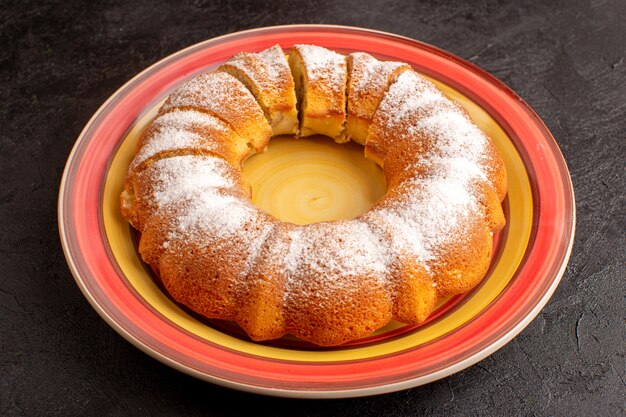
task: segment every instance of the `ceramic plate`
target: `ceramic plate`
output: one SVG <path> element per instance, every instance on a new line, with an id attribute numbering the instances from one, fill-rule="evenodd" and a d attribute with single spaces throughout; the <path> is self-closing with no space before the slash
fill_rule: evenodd
<path id="1" fill-rule="evenodd" d="M 501 82 L 470 63 L 427 44 L 390 34 L 357 28 L 334 26 L 299 25 L 256 29 L 215 38 L 187 48 L 151 66 L 118 90 L 95 114 L 80 135 L 68 159 L 61 186 L 59 200 L 60 233 L 68 263 L 84 295 L 101 316 L 126 339 L 155 358 L 188 374 L 225 386 L 258 393 L 281 396 L 320 398 L 362 396 L 409 388 L 442 378 L 476 363 L 508 342 L 535 317 L 558 285 L 569 256 L 574 234 L 574 196 L 568 171 L 558 147 L 545 125 L 527 104 Z M 215 69 L 218 65 L 240 51 L 258 51 L 278 43 L 286 49 L 297 43 L 318 44 L 341 52 L 364 51 L 383 59 L 403 61 L 437 82 L 447 95 L 462 104 L 481 128 L 494 140 L 506 163 L 509 177 L 509 192 L 504 204 L 507 226 L 497 237 L 492 266 L 480 286 L 467 294 L 443 301 L 428 321 L 418 327 L 393 323 L 372 335 L 340 347 L 319 348 L 289 337 L 261 344 L 250 341 L 233 324 L 203 320 L 171 301 L 139 258 L 133 233 L 119 213 L 119 196 L 137 138 L 154 115 L 160 103 L 178 85 L 200 73 Z"/>

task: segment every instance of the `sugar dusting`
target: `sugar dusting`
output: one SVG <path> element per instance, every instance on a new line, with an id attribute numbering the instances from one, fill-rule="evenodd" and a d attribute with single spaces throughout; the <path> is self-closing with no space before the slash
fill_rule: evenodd
<path id="1" fill-rule="evenodd" d="M 168 237 L 169 242 L 173 240 L 192 242 L 199 247 L 204 247 L 219 240 L 227 238 L 240 232 L 245 223 L 251 219 L 256 211 L 251 205 L 247 204 L 239 197 L 222 193 L 216 189 L 206 189 L 195 197 L 181 205 L 179 213 L 171 227 Z"/>
<path id="2" fill-rule="evenodd" d="M 297 275 L 304 265 L 308 271 L 335 276 L 338 274 L 357 275 L 370 272 L 382 273 L 386 271 L 387 265 L 387 254 L 378 239 L 365 223 L 357 221 L 335 222 L 332 227 L 328 227 L 329 223 L 304 226 L 299 227 L 290 233 L 291 245 L 284 261 L 286 271 L 292 276 Z"/>
<path id="3" fill-rule="evenodd" d="M 283 261 L 283 266 L 288 278 L 284 297 L 288 299 L 292 294 L 296 293 L 301 295 L 310 290 L 311 279 L 328 294 L 344 289 L 348 286 L 354 286 L 354 281 L 348 278 L 367 277 L 384 282 L 391 258 L 385 246 L 365 222 L 354 220 L 329 223 L 321 223 L 298 227 L 289 233 L 291 243 Z"/>
<path id="4" fill-rule="evenodd" d="M 182 200 L 195 198 L 201 194 L 211 191 L 215 188 L 225 188 L 232 187 L 234 183 L 228 174 L 227 163 L 217 157 L 186 155 L 162 159 L 155 162 L 151 169 L 156 174 L 151 177 L 153 188 L 153 199 L 157 207 L 162 207 Z"/>
<path id="5" fill-rule="evenodd" d="M 404 120 L 418 112 L 427 106 L 435 106 L 448 103 L 448 101 L 438 89 L 431 83 L 423 77 L 412 71 L 405 71 L 399 75 L 395 83 L 391 84 L 384 98 L 380 104 L 380 110 L 383 116 L 388 117 L 388 128 L 392 128 L 395 125 L 399 124 Z M 407 131 L 406 134 L 413 133 Z"/>
<path id="6" fill-rule="evenodd" d="M 278 80 L 281 75 L 290 74 L 290 69 L 289 67 L 283 51 L 278 45 L 271 47 L 256 54 L 261 62 L 263 63 L 269 79 Z"/>
<path id="7" fill-rule="evenodd" d="M 412 176 L 400 184 L 404 196 L 392 204 L 375 208 L 361 219 L 293 227 L 289 233 L 290 244 L 285 244 L 285 255 L 280 261 L 288 279 L 285 295 L 303 290 L 306 279 L 312 276 L 324 284 L 320 289 L 329 293 L 347 284 L 349 277 L 372 276 L 384 281 L 392 264 L 399 255 L 407 252 L 428 264 L 435 259 L 438 251 L 450 238 L 463 232 L 468 217 L 480 211 L 474 183 L 486 180 L 484 158 L 486 138 L 461 110 L 452 105 L 429 81 L 411 71 L 404 71 L 389 88 L 379 107 L 389 128 L 403 125 L 402 135 L 414 140 L 426 134 L 435 145 L 428 155 L 416 155 L 414 163 L 428 166 L 428 174 L 424 177 Z M 158 173 L 154 182 L 154 199 L 159 207 L 176 205 L 177 213 L 164 246 L 168 246 L 171 240 L 186 240 L 203 247 L 246 231 L 246 225 L 256 224 L 255 233 L 241 240 L 240 254 L 247 257 L 243 275 L 251 270 L 260 255 L 264 242 L 273 235 L 274 223 L 238 193 L 227 164 L 215 157 L 184 156 L 158 160 Z M 209 116 L 194 111 L 180 111 L 163 114 L 154 124 L 159 133 L 139 151 L 137 158 L 145 158 L 159 150 L 191 146 L 201 139 L 188 129 L 191 125 L 212 123 Z M 168 101 L 170 107 L 209 107 L 218 114 L 223 111 L 231 112 L 236 102 L 217 76 L 200 76 L 183 85 Z M 298 45 L 310 76 L 329 79 L 336 85 L 342 86 L 345 79 L 345 57 L 327 49 L 309 45 Z M 386 71 L 393 71 L 401 63 L 382 63 L 375 60 L 365 66 L 365 72 L 379 71 L 381 64 Z M 272 57 L 267 69 L 269 76 L 273 70 Z M 420 116 L 424 107 L 434 110 Z"/>
<path id="8" fill-rule="evenodd" d="M 144 197 L 150 200 L 157 210 L 174 211 L 176 215 L 163 247 L 168 249 L 173 242 L 192 242 L 195 246 L 202 247 L 213 244 L 218 244 L 231 236 L 238 235 L 240 239 L 241 252 L 239 256 L 246 255 L 246 262 L 242 275 L 248 272 L 259 255 L 263 244 L 272 231 L 274 224 L 270 222 L 262 223 L 259 228 L 253 227 L 249 228 L 247 233 L 241 236 L 241 230 L 256 221 L 262 221 L 262 217 L 256 207 L 234 191 L 236 182 L 232 177 L 232 166 L 220 158 L 209 156 L 185 155 L 161 159 L 150 166 L 148 172 L 152 174 L 150 178 L 152 184 L 151 195 Z"/>
<path id="9" fill-rule="evenodd" d="M 260 90 L 265 91 L 271 91 L 277 88 L 277 86 L 284 84 L 283 77 L 289 77 L 291 73 L 283 51 L 278 44 L 272 47 L 257 53 L 241 53 L 228 60 L 227 64 L 237 68 L 251 78 Z"/>
<path id="10" fill-rule="evenodd" d="M 471 213 L 475 213 L 478 209 L 476 199 L 464 189 L 462 183 L 452 178 L 435 176 L 424 179 L 416 179 L 405 185 L 406 192 L 418 195 L 399 202 L 390 208 L 379 209 L 371 213 L 371 217 L 380 219 L 391 236 L 391 247 L 393 252 L 399 254 L 409 254 L 428 264 L 435 259 L 438 251 L 449 239 L 463 232 L 464 222 Z"/>
<path id="11" fill-rule="evenodd" d="M 247 257 L 243 270 L 241 272 L 241 276 L 247 276 L 252 269 L 255 263 L 258 259 L 262 252 L 262 248 L 267 239 L 269 238 L 274 229 L 274 224 L 269 222 L 262 225 L 258 235 L 254 236 L 250 241 L 249 245 L 245 248 Z"/>
<path id="12" fill-rule="evenodd" d="M 164 105 L 165 110 L 172 108 L 197 107 L 211 109 L 216 114 L 220 114 L 225 110 L 229 110 L 238 105 L 237 94 L 235 93 L 249 94 L 247 89 L 233 77 L 225 73 L 217 72 L 199 75 L 179 87 L 168 99 Z"/>
<path id="13" fill-rule="evenodd" d="M 437 253 L 448 240 L 464 233 L 469 216 L 481 213 L 477 192 L 477 183 L 487 181 L 485 159 L 486 137 L 459 108 L 452 104 L 430 83 L 417 74 L 406 71 L 398 77 L 398 81 L 391 86 L 381 105 L 380 109 L 393 109 L 386 121 L 387 128 L 391 131 L 398 125 L 404 126 L 403 134 L 411 138 L 427 137 L 435 145 L 430 154 L 418 156 L 416 162 L 426 167 L 426 176 L 409 178 L 400 185 L 405 192 L 391 207 L 377 208 L 370 213 L 371 217 L 381 220 L 390 231 L 392 248 L 395 253 L 407 252 L 428 264 L 436 259 Z M 431 112 L 422 112 L 427 107 Z"/>
<path id="14" fill-rule="evenodd" d="M 295 46 L 304 60 L 308 77 L 310 83 L 320 83 L 335 92 L 343 91 L 347 71 L 345 57 L 335 52 L 319 46 L 299 44 Z"/>
<path id="15" fill-rule="evenodd" d="M 242 83 L 232 76 L 224 72 L 214 72 L 200 75 L 185 83 L 172 93 L 161 108 L 161 113 L 165 113 L 175 109 L 198 108 L 213 115 L 229 125 L 236 131 L 242 135 L 255 133 L 263 136 L 264 132 L 258 132 L 258 128 L 252 131 L 246 130 L 251 124 L 249 120 L 261 122 L 265 120 L 262 110 L 251 93 Z M 267 125 L 268 133 L 270 130 L 269 125 Z"/>
<path id="16" fill-rule="evenodd" d="M 358 67 L 359 74 L 354 85 L 354 89 L 358 91 L 363 91 L 386 84 L 388 75 L 392 73 L 398 68 L 407 64 L 391 61 L 380 61 L 366 53 L 361 52 L 358 52 L 351 54 L 353 58 L 353 68 Z"/>
<path id="17" fill-rule="evenodd" d="M 217 149 L 218 144 L 208 141 L 201 135 L 194 132 L 195 129 L 202 130 L 207 129 L 226 132 L 228 128 L 216 118 L 208 114 L 192 110 L 177 110 L 160 115 L 153 121 L 151 135 L 146 141 L 136 155 L 129 168 L 131 172 L 140 164 L 161 152 L 189 148 L 195 148 L 201 145 L 209 151 Z"/>

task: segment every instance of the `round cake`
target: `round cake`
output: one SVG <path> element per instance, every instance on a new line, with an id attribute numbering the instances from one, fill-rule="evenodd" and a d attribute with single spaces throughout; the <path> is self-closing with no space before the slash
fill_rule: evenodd
<path id="1" fill-rule="evenodd" d="M 363 337 L 394 319 L 411 325 L 423 322 L 433 310 L 438 299 L 471 290 L 485 275 L 490 263 L 494 233 L 502 229 L 505 222 L 501 204 L 507 189 L 506 171 L 496 148 L 460 106 L 446 98 L 433 84 L 404 63 L 381 61 L 360 51 L 346 56 L 315 45 L 295 45 L 287 56 L 278 45 L 258 53 L 239 53 L 215 71 L 191 79 L 170 95 L 140 139 L 121 197 L 121 214 L 140 232 L 139 253 L 158 275 L 173 299 L 205 317 L 235 321 L 253 340 L 269 340 L 289 334 L 326 347 Z M 353 219 L 301 225 L 280 221 L 252 204 L 250 188 L 243 179 L 242 164 L 250 156 L 264 150 L 272 136 L 282 134 L 300 136 L 325 135 L 340 143 L 352 140 L 364 146 L 364 156 L 382 167 L 388 191 L 365 213 Z"/>

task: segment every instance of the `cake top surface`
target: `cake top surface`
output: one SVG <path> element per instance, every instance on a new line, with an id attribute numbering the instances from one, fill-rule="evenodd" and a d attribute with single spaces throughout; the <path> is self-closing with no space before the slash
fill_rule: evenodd
<path id="1" fill-rule="evenodd" d="M 307 74 L 309 78 L 309 82 L 314 83 L 323 80 L 325 85 L 332 89 L 343 89 L 346 77 L 346 62 L 344 56 L 328 49 L 313 45 L 300 44 L 295 46 L 305 62 Z"/>
<path id="2" fill-rule="evenodd" d="M 254 142 L 260 138 L 270 137 L 271 129 L 265 118 L 263 111 L 250 91 L 239 80 L 227 73 L 218 71 L 197 76 L 183 84 L 170 95 L 160 110 L 160 115 L 174 110 L 192 108 L 206 112 L 221 119 L 243 137 Z"/>
<path id="3" fill-rule="evenodd" d="M 256 87 L 260 90 L 265 93 L 279 89 L 293 89 L 293 83 L 291 80 L 291 72 L 283 50 L 277 45 L 257 53 L 239 53 L 225 63 L 241 71 L 254 82 Z"/>
<path id="4" fill-rule="evenodd" d="M 467 229 L 469 217 L 483 211 L 479 200 L 478 185 L 486 180 L 485 153 L 487 138 L 471 121 L 462 109 L 449 101 L 433 84 L 411 70 L 400 73 L 384 95 L 374 121 L 393 136 L 389 141 L 429 141 L 426 154 L 415 154 L 406 169 L 410 174 L 399 183 L 393 199 L 382 200 L 367 213 L 354 220 L 321 223 L 301 226 L 286 223 L 285 254 L 279 261 L 279 268 L 288 278 L 288 287 L 296 291 L 302 276 L 325 275 L 325 287 L 341 287 L 341 277 L 368 276 L 384 280 L 387 272 L 400 256 L 408 255 L 422 261 L 427 269 L 436 260 L 440 249 L 449 239 L 462 237 Z M 255 207 L 231 175 L 232 167 L 218 158 L 189 156 L 163 159 L 152 167 L 156 171 L 153 201 L 160 207 L 172 206 L 176 213 L 166 245 L 174 241 L 190 242 L 201 247 L 238 236 L 239 253 L 246 258 L 245 274 L 257 260 L 265 242 L 278 231 L 275 220 Z M 163 114 L 155 124 L 155 145 L 148 145 L 165 149 L 178 143 L 194 143 L 198 138 L 191 128 L 201 124 L 218 130 L 224 127 L 205 114 L 186 110 Z M 172 105 L 183 106 L 187 99 L 211 101 L 211 106 L 232 106 L 231 91 L 222 84 L 233 77 L 216 73 L 209 76 L 200 76 L 181 87 L 170 99 Z M 345 57 L 327 49 L 311 45 L 296 45 L 307 66 L 307 71 L 315 77 L 344 77 L 346 69 Z M 366 54 L 354 54 L 363 63 L 360 67 L 365 80 L 388 74 L 404 64 L 395 62 L 383 63 Z M 278 49 L 264 52 L 270 63 L 278 59 Z M 258 231 L 246 238 L 246 232 L 253 229 Z"/>
<path id="5" fill-rule="evenodd" d="M 440 249 L 450 238 L 457 238 L 465 232 L 469 217 L 483 212 L 478 200 L 479 184 L 487 179 L 485 153 L 487 138 L 473 123 L 462 109 L 453 104 L 431 83 L 415 72 L 405 70 L 391 86 L 380 105 L 378 114 L 380 123 L 386 131 L 398 133 L 388 141 L 401 141 L 408 137 L 430 142 L 427 155 L 418 155 L 414 163 L 426 169 L 415 170 L 419 175 L 409 176 L 399 187 L 404 190 L 391 205 L 375 208 L 371 214 L 380 219 L 392 233 L 392 246 L 396 252 L 409 248 L 413 255 L 427 264 L 436 259 Z M 409 166 L 407 170 L 411 171 L 413 167 Z"/>
<path id="6" fill-rule="evenodd" d="M 401 191 L 393 203 L 374 207 L 363 220 L 327 223 L 299 226 L 292 225 L 289 235 L 290 242 L 283 264 L 284 272 L 292 278 L 304 273 L 326 273 L 333 276 L 353 276 L 363 274 L 382 274 L 399 254 L 407 252 L 427 264 L 436 260 L 438 251 L 448 238 L 463 234 L 469 216 L 481 210 L 477 195 L 477 180 L 485 180 L 484 151 L 486 140 L 484 135 L 459 108 L 449 105 L 443 95 L 419 75 L 408 71 L 401 74 L 381 103 L 381 109 L 392 109 L 384 122 L 391 129 L 400 124 L 406 134 L 416 138 L 427 136 L 437 144 L 428 155 L 415 156 L 414 164 L 427 165 L 428 175 L 411 175 L 398 186 Z M 227 180 L 228 168 L 217 163 L 216 158 L 203 158 L 203 163 L 195 167 L 182 157 L 163 160 L 163 184 L 169 184 L 154 196 L 164 205 L 185 195 L 194 197 L 182 207 L 171 238 L 196 239 L 199 246 L 209 241 L 240 232 L 247 223 L 259 221 L 259 210 L 242 197 L 215 191 L 220 187 L 235 187 Z M 420 113 L 426 104 L 433 105 L 430 112 Z M 254 252 L 249 254 L 250 260 L 256 256 Z M 242 253 L 246 253 L 247 248 L 242 247 Z M 373 221 L 378 227 L 370 227 Z"/>
<path id="7" fill-rule="evenodd" d="M 206 140 L 205 135 L 207 130 L 215 132 L 227 133 L 229 128 L 217 118 L 206 113 L 193 110 L 180 110 L 163 114 L 157 117 L 150 128 L 155 131 L 142 141 L 141 146 L 129 168 L 129 172 L 133 171 L 138 165 L 160 152 L 201 146 L 210 151 L 215 151 L 220 147 L 218 143 Z M 203 130 L 204 134 L 199 134 L 197 130 Z"/>
<path id="8" fill-rule="evenodd" d="M 400 67 L 409 65 L 400 62 L 388 61 L 380 61 L 366 53 L 361 52 L 351 53 L 352 61 L 352 67 L 354 83 L 354 90 L 358 92 L 365 91 L 372 89 L 384 88 L 387 84 L 387 77 Z"/>

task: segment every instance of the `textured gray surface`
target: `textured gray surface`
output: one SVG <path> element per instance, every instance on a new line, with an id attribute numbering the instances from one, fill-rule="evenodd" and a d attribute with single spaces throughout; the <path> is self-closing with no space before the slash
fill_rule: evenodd
<path id="1" fill-rule="evenodd" d="M 197 1 L 184 5 L 145 1 L 130 5 L 110 1 L 98 6 L 68 2 L 41 2 L 3 1 L 0 10 L 0 324 L 0 415 L 238 415 L 251 406 L 260 415 L 361 415 L 625 415 L 625 301 L 626 287 L 625 258 L 626 64 L 626 3 L 622 1 L 540 1 L 412 2 L 362 0 L 357 2 L 264 2 L 262 7 L 252 3 Z M 82 297 L 66 265 L 57 235 L 56 200 L 62 168 L 78 133 L 104 100 L 129 78 L 157 60 L 200 40 L 242 29 L 288 23 L 335 23 L 385 30 L 428 42 L 472 61 L 507 83 L 535 109 L 553 132 L 568 162 L 577 195 L 577 236 L 571 260 L 559 288 L 539 316 L 514 340 L 481 363 L 446 379 L 422 387 L 382 396 L 350 400 L 304 401 L 262 397 L 224 389 L 183 375 L 141 353 L 109 328 Z"/>

